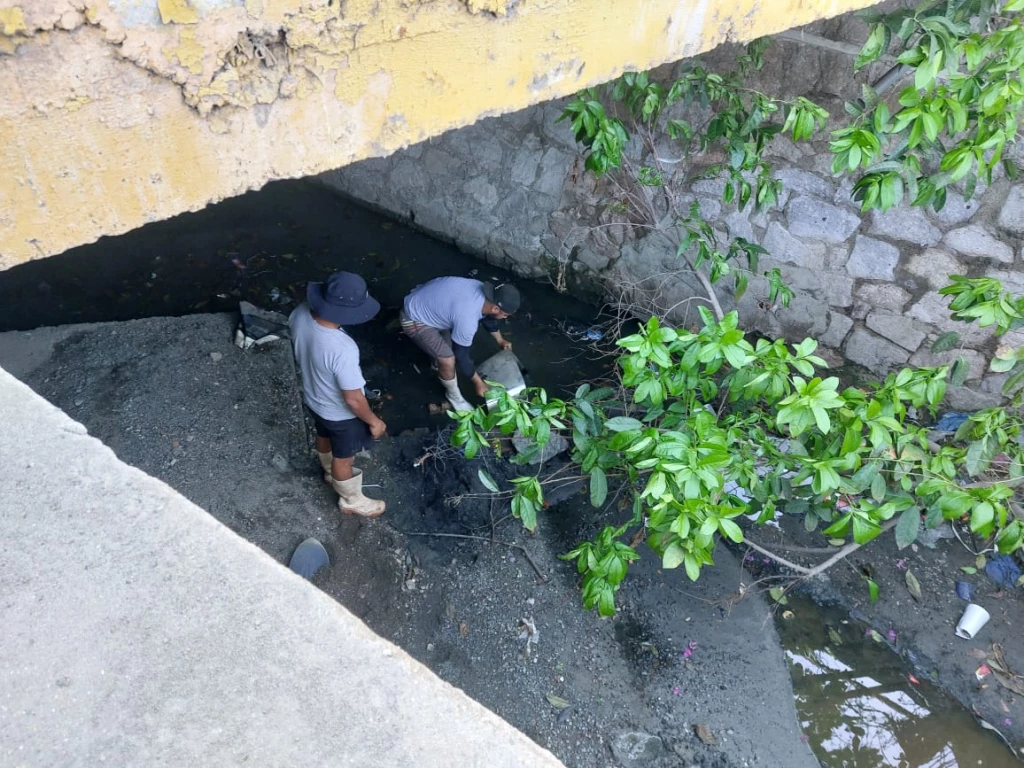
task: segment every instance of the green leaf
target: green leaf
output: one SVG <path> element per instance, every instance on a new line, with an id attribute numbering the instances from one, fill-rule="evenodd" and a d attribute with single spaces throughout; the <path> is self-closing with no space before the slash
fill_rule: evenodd
<path id="1" fill-rule="evenodd" d="M 781 604 L 786 604 L 787 600 L 785 596 L 785 590 L 781 587 L 774 587 L 769 590 L 769 594 L 774 601 Z"/>
<path id="2" fill-rule="evenodd" d="M 606 428 L 614 432 L 619 432 L 642 429 L 643 425 L 639 420 L 630 417 L 620 416 L 608 420 L 604 423 Z"/>
<path id="3" fill-rule="evenodd" d="M 678 543 L 674 542 L 665 549 L 663 556 L 663 568 L 671 570 L 676 568 L 684 562 L 685 552 Z"/>
<path id="4" fill-rule="evenodd" d="M 499 489 L 496 482 L 492 477 L 485 469 L 482 468 L 478 470 L 478 478 L 485 488 L 493 493 L 498 493 Z"/>
<path id="5" fill-rule="evenodd" d="M 965 358 L 961 357 L 954 362 L 950 374 L 950 383 L 954 386 L 962 386 L 966 380 L 970 370 L 969 364 Z"/>
<path id="6" fill-rule="evenodd" d="M 961 566 L 960 569 L 965 573 L 969 575 L 973 575 L 977 573 L 977 569 L 971 566 Z"/>
<path id="7" fill-rule="evenodd" d="M 916 577 L 909 568 L 906 572 L 905 579 L 908 590 L 913 598 L 920 603 L 922 599 L 921 587 Z"/>
<path id="8" fill-rule="evenodd" d="M 567 700 L 552 693 L 545 694 L 547 700 L 556 710 L 564 710 L 570 706 L 570 702 Z"/>
<path id="9" fill-rule="evenodd" d="M 604 504 L 608 492 L 606 475 L 604 471 L 601 467 L 595 467 L 591 470 L 590 477 L 590 500 L 593 507 L 600 507 Z"/>
<path id="10" fill-rule="evenodd" d="M 880 503 L 885 499 L 887 488 L 884 476 L 881 474 L 877 474 L 872 481 L 871 486 L 871 496 L 876 502 Z"/>
<path id="11" fill-rule="evenodd" d="M 686 572 L 691 581 L 695 581 L 699 578 L 700 572 L 700 565 L 694 556 L 688 553 L 685 556 L 684 561 Z"/>
<path id="12" fill-rule="evenodd" d="M 895 529 L 895 536 L 898 549 L 903 549 L 913 543 L 917 537 L 920 526 L 920 512 L 916 506 L 909 508 L 902 513 Z"/>
<path id="13" fill-rule="evenodd" d="M 879 586 L 874 580 L 870 579 L 866 579 L 869 591 L 869 600 L 871 604 L 875 603 L 879 598 Z"/>
<path id="14" fill-rule="evenodd" d="M 730 520 L 724 518 L 719 520 L 719 529 L 730 539 L 736 543 L 742 543 L 744 539 L 742 531 L 737 524 Z"/>
<path id="15" fill-rule="evenodd" d="M 954 331 L 950 331 L 940 335 L 931 346 L 931 352 L 936 354 L 956 348 L 960 342 L 960 334 Z"/>

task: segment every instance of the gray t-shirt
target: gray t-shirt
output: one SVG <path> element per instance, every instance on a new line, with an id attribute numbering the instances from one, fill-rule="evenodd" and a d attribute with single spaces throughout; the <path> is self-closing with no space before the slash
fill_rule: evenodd
<path id="1" fill-rule="evenodd" d="M 467 347 L 471 346 L 482 316 L 485 295 L 480 281 L 461 277 L 439 277 L 415 288 L 404 300 L 404 312 L 409 319 L 440 330 L 450 330 L 453 343 Z"/>
<path id="2" fill-rule="evenodd" d="M 344 331 L 325 327 L 317 323 L 311 313 L 308 304 L 302 303 L 291 313 L 289 320 L 295 357 L 300 371 L 304 403 L 325 421 L 339 421 L 356 418 L 344 401 L 341 390 L 362 390 L 365 384 L 359 364 L 359 351 L 357 345 Z"/>

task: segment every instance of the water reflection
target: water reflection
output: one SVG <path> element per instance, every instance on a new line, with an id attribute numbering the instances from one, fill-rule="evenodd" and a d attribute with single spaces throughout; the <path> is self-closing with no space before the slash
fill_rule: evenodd
<path id="1" fill-rule="evenodd" d="M 884 645 L 865 635 L 863 626 L 845 621 L 840 614 L 829 614 L 811 602 L 797 598 L 788 606 L 796 616 L 790 621 L 779 621 L 779 629 L 791 670 L 801 724 L 819 761 L 830 768 L 965 768 L 969 766 L 1015 766 L 1020 765 L 994 736 L 982 730 L 967 711 L 926 680 L 913 685 L 899 657 Z"/>

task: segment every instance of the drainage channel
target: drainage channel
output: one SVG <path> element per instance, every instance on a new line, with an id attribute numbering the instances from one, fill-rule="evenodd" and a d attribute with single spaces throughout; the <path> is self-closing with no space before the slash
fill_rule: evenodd
<path id="1" fill-rule="evenodd" d="M 510 276 L 444 244 L 392 222 L 307 181 L 273 182 L 262 190 L 120 236 L 0 273 L 0 332 L 45 326 L 236 310 L 240 299 L 287 313 L 301 297 L 305 284 L 340 268 L 363 273 L 389 313 L 395 314 L 404 294 L 415 285 L 441 273 L 506 278 Z M 808 599 L 791 598 L 792 620 L 777 620 L 790 668 L 802 728 L 822 766 L 850 768 L 941 768 L 1018 765 L 1008 749 L 950 697 L 924 679 L 914 682 L 901 659 L 839 611 L 820 607 Z M 595 309 L 538 284 L 528 284 L 524 309 L 511 325 L 512 337 L 534 380 L 561 394 L 597 371 L 585 332 Z M 394 431 L 431 424 L 410 387 L 422 387 L 410 373 L 408 392 L 401 381 L 412 361 L 377 366 L 388 373 L 393 399 L 384 404 L 384 417 Z M 381 322 L 371 346 L 389 348 L 398 332 Z"/>
<path id="2" fill-rule="evenodd" d="M 965 768 L 969 766 L 1010 766 L 1019 765 L 997 735 L 980 727 L 973 716 L 945 692 L 909 671 L 903 660 L 861 624 L 851 620 L 840 610 L 819 605 L 804 597 L 790 597 L 785 615 L 793 618 L 778 618 L 776 623 L 790 668 L 800 725 L 821 765 L 831 768 Z"/>

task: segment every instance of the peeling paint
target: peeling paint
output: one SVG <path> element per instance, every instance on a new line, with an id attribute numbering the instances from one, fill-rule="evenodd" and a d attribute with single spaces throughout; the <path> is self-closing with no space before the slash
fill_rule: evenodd
<path id="1" fill-rule="evenodd" d="M 178 45 L 163 47 L 163 53 L 170 59 L 176 59 L 179 64 L 193 74 L 199 74 L 203 72 L 204 49 L 198 40 L 194 28 L 188 26 L 180 27 L 178 38 Z"/>
<path id="2" fill-rule="evenodd" d="M 164 24 L 196 24 L 199 20 L 199 15 L 197 10 L 189 4 L 188 0 L 158 0 L 158 4 L 161 20 Z"/>
<path id="3" fill-rule="evenodd" d="M 24 32 L 27 28 L 25 22 L 23 9 L 19 7 L 13 7 L 9 8 L 0 8 L 0 34 L 11 36 L 19 32 Z"/>
<path id="4" fill-rule="evenodd" d="M 501 17 L 507 16 L 509 10 L 515 5 L 517 0 L 464 0 L 469 11 L 474 14 L 487 13 Z"/>

